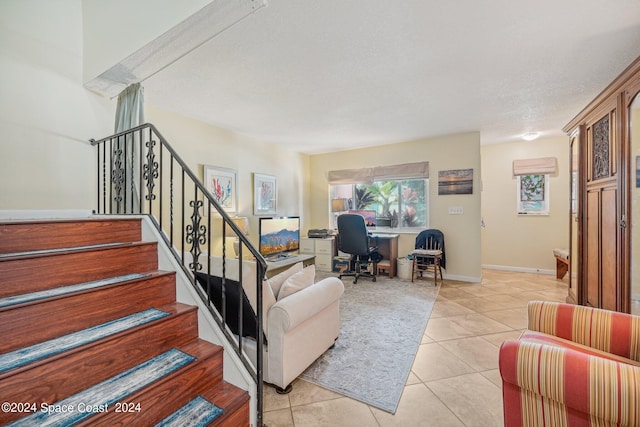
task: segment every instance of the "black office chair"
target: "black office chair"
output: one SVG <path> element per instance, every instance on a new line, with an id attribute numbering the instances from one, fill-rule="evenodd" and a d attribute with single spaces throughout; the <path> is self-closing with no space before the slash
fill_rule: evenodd
<path id="1" fill-rule="evenodd" d="M 342 214 L 337 219 L 339 239 L 339 250 L 343 252 L 351 255 L 350 267 L 350 271 L 339 276 L 341 278 L 347 276 L 354 276 L 353 284 L 357 283 L 358 277 L 366 277 L 376 281 L 376 265 L 379 255 L 376 251 L 377 247 L 370 245 L 370 236 L 367 230 L 363 216 L 355 214 Z M 367 267 L 369 263 L 373 263 L 373 273 L 363 272 L 362 269 L 363 265 Z"/>

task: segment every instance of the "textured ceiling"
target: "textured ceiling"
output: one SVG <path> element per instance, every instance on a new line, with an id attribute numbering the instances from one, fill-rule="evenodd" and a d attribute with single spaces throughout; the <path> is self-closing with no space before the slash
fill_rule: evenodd
<path id="1" fill-rule="evenodd" d="M 482 144 L 514 141 L 527 131 L 538 131 L 543 136 L 562 135 L 561 128 L 640 54 L 640 0 L 490 0 L 486 1 L 384 0 L 267 0 L 268 4 L 234 26 L 196 48 L 143 82 L 146 103 L 191 117 L 264 141 L 279 144 L 300 152 L 314 153 L 384 144 L 469 131 L 480 131 Z"/>

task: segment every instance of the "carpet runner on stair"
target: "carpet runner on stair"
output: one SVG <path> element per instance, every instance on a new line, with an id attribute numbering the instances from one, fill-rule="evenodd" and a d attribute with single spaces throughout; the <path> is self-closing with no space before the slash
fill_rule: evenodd
<path id="1" fill-rule="evenodd" d="M 69 426 L 88 418 L 97 413 L 112 411 L 115 404 L 152 383 L 178 370 L 184 366 L 196 360 L 196 358 L 177 349 L 172 349 L 120 374 L 55 403 L 47 406 L 48 411 L 39 411 L 9 424 L 11 426 Z M 64 407 L 67 411 L 61 411 Z M 61 408 L 60 412 L 55 410 Z"/>
<path id="2" fill-rule="evenodd" d="M 153 321 L 169 315 L 169 313 L 152 308 L 102 324 L 40 343 L 19 349 L 0 355 L 0 373 L 28 364 L 33 362 L 89 343 Z"/>
<path id="3" fill-rule="evenodd" d="M 192 400 L 177 411 L 154 426 L 157 427 L 205 427 L 225 411 L 201 396 L 198 396 Z"/>
<path id="4" fill-rule="evenodd" d="M 73 293 L 86 290 L 93 289 L 114 284 L 133 280 L 149 276 L 148 274 L 139 274 L 129 274 L 71 285 L 24 294 L 0 298 L 0 308 L 39 300 Z"/>

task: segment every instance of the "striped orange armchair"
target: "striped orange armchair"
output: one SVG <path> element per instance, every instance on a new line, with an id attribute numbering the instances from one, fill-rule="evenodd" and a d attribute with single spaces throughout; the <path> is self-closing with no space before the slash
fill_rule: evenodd
<path id="1" fill-rule="evenodd" d="M 504 425 L 509 426 L 640 426 L 640 317 L 622 313 L 568 304 L 534 301 L 528 305 L 528 327 L 518 340 L 504 342 L 500 348 L 499 365 L 503 386 Z"/>

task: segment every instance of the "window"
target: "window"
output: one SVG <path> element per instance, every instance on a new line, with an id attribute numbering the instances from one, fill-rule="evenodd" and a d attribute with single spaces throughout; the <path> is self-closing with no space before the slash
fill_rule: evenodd
<path id="1" fill-rule="evenodd" d="M 428 178 L 404 179 L 375 181 L 370 184 L 347 184 L 331 186 L 331 199 L 344 198 L 348 199 L 348 208 L 355 210 L 375 210 L 377 218 L 388 219 L 391 227 L 427 227 L 428 221 L 428 205 L 427 201 L 428 189 Z"/>

